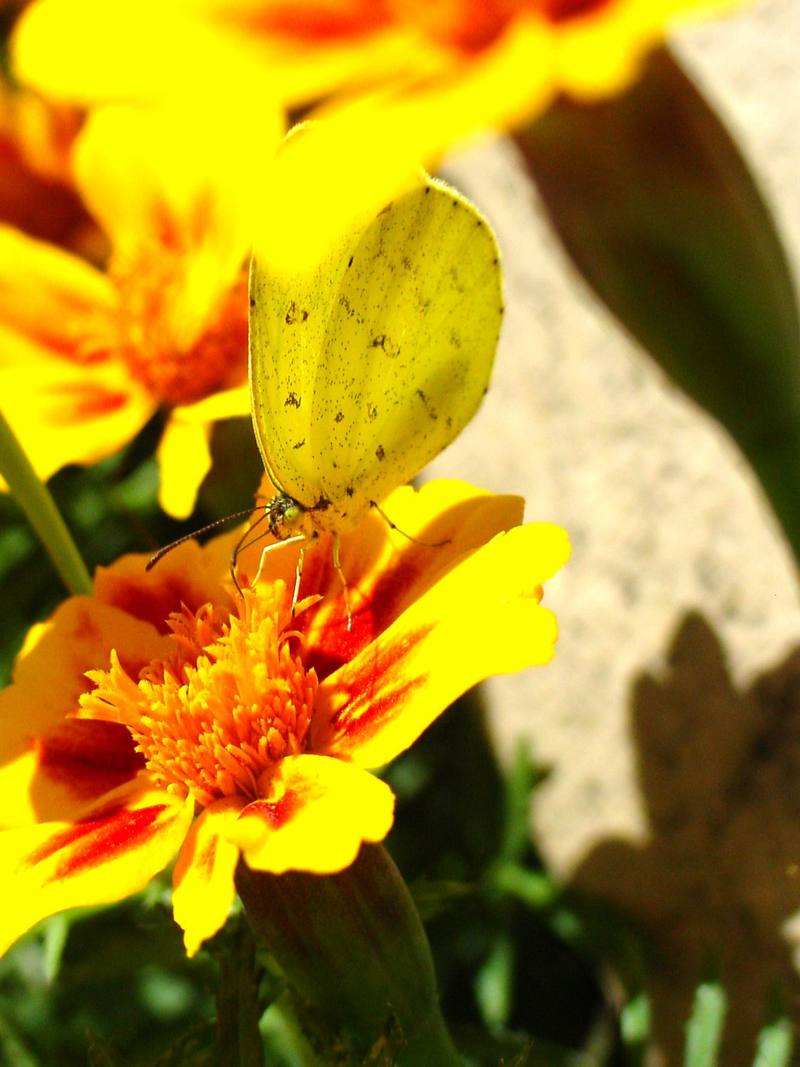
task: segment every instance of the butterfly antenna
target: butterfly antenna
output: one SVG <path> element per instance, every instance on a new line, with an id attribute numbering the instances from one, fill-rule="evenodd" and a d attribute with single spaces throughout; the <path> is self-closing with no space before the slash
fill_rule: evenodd
<path id="1" fill-rule="evenodd" d="M 370 501 L 370 505 L 377 511 L 391 529 L 399 533 L 410 542 L 418 546 L 431 548 L 442 547 L 450 543 L 450 538 L 446 538 L 440 541 L 434 542 L 425 541 L 418 539 L 404 531 L 393 522 L 375 501 Z"/>
<path id="2" fill-rule="evenodd" d="M 161 559 L 174 549 L 185 542 L 228 523 L 252 514 L 255 508 L 251 507 L 216 520 L 203 526 L 198 529 L 184 535 L 158 550 L 155 554 L 151 556 L 144 569 L 149 572 Z"/>

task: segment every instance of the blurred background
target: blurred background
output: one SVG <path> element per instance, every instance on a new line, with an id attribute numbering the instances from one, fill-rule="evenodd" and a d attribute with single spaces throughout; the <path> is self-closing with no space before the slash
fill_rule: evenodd
<path id="1" fill-rule="evenodd" d="M 478 417 L 426 474 L 464 476 L 495 491 L 524 495 L 527 519 L 556 521 L 569 531 L 575 551 L 568 567 L 547 586 L 546 602 L 557 613 L 561 634 L 556 659 L 547 669 L 490 681 L 487 687 L 492 736 L 507 759 L 520 735 L 551 773 L 537 790 L 533 817 L 537 840 L 549 864 L 563 877 L 636 914 L 661 948 L 655 1026 L 675 1053 L 709 941 L 724 945 L 722 967 L 734 1003 L 725 1063 L 752 1062 L 752 1039 L 775 971 L 792 975 L 800 961 L 800 606 L 793 562 L 753 475 L 720 427 L 673 387 L 586 289 L 567 260 L 524 177 L 514 144 L 502 142 L 478 146 L 449 160 L 444 173 L 478 203 L 495 225 L 505 258 L 508 312 L 492 386 Z M 738 140 L 771 206 L 797 276 L 800 253 L 800 83 L 796 44 L 800 37 L 800 5 L 789 0 L 767 0 L 752 9 L 673 35 L 672 46 Z M 800 984 L 793 980 L 792 1007 L 796 1012 Z"/>

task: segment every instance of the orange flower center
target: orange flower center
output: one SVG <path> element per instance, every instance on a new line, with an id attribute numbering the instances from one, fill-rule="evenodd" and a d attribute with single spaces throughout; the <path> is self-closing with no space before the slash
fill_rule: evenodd
<path id="1" fill-rule="evenodd" d="M 158 784 L 182 796 L 190 794 L 203 806 L 226 796 L 240 795 L 252 799 L 265 795 L 274 765 L 284 757 L 304 752 L 318 684 L 314 670 L 306 671 L 300 655 L 291 651 L 291 639 L 301 640 L 298 632 L 288 629 L 291 619 L 285 585 L 278 581 L 272 588 L 246 589 L 236 616 L 207 605 L 194 613 L 185 608 L 170 619 L 175 651 L 165 659 L 151 662 L 134 682 L 113 652 L 111 670 L 87 673 L 97 688 L 81 697 L 82 715 L 126 724 L 151 776 Z"/>
<path id="2" fill-rule="evenodd" d="M 121 299 L 122 351 L 131 371 L 161 403 L 171 406 L 192 403 L 218 390 L 240 384 L 247 379 L 247 279 L 243 274 L 218 302 L 216 308 L 198 324 L 198 309 L 189 305 L 190 292 L 182 268 L 186 261 L 185 253 L 173 259 L 166 250 L 159 250 L 158 254 L 124 266 L 112 264 L 112 273 L 117 283 Z"/>

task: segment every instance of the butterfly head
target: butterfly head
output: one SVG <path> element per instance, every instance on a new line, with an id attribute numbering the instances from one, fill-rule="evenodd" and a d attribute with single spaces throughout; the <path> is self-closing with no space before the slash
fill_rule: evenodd
<path id="1" fill-rule="evenodd" d="M 280 494 L 275 497 L 264 506 L 270 532 L 276 540 L 281 541 L 300 533 L 306 524 L 307 509 L 293 498 L 285 494 Z"/>

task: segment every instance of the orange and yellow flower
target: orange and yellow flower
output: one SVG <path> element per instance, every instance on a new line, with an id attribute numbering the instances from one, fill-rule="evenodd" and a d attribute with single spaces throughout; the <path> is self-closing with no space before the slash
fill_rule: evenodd
<path id="1" fill-rule="evenodd" d="M 154 110 L 112 105 L 94 112 L 76 138 L 69 157 L 75 184 L 84 206 L 104 232 L 111 250 L 104 269 L 53 243 L 33 238 L 12 225 L 0 225 L 0 384 L 4 412 L 39 473 L 45 479 L 66 463 L 94 461 L 126 444 L 159 407 L 170 412 L 160 451 L 162 504 L 176 516 L 190 513 L 196 490 L 209 465 L 208 431 L 213 420 L 248 413 L 246 259 L 254 198 L 279 138 L 278 112 L 259 108 L 258 138 L 253 138 L 253 116 L 238 100 L 235 107 L 205 97 L 189 112 L 166 104 Z"/>
<path id="2" fill-rule="evenodd" d="M 382 841 L 393 821 L 393 795 L 372 772 L 406 749 L 457 696 L 489 675 L 548 661 L 556 638 L 555 619 L 540 606 L 541 586 L 568 558 L 564 531 L 544 523 L 520 526 L 521 500 L 482 493 L 458 482 L 398 489 L 385 504 L 394 521 L 414 537 L 447 544 L 435 548 L 399 538 L 375 512 L 342 539 L 341 556 L 353 616 L 348 628 L 343 592 L 325 538 L 307 548 L 297 611 L 290 604 L 298 547 L 284 544 L 269 552 L 257 583 L 245 580 L 259 565 L 258 545 L 241 558 L 242 597 L 234 593 L 227 575 L 231 536 L 178 548 L 148 574 L 142 557 L 130 556 L 97 573 L 93 597 L 73 597 L 28 636 L 11 686 L 1 694 L 0 781 L 4 798 L 0 856 L 5 881 L 0 946 L 4 949 L 42 918 L 70 907 L 114 902 L 140 889 L 175 857 L 173 906 L 190 954 L 223 925 L 234 897 L 234 871 L 241 855 L 253 870 L 333 872 L 350 865 L 363 842 Z"/>
<path id="3" fill-rule="evenodd" d="M 110 4 L 94 0 L 37 0 L 24 14 L 14 41 L 15 68 L 20 79 L 55 98 L 92 105 L 110 99 L 151 99 L 196 83 L 210 65 L 223 72 L 243 68 L 289 108 L 324 102 L 338 112 L 359 100 L 360 132 L 349 137 L 347 151 L 404 151 L 409 158 L 431 162 L 450 146 L 479 131 L 512 126 L 536 115 L 561 91 L 589 100 L 620 91 L 636 77 L 643 58 L 674 23 L 738 6 L 739 0 L 440 0 L 185 0 L 167 5 L 151 0 Z"/>

